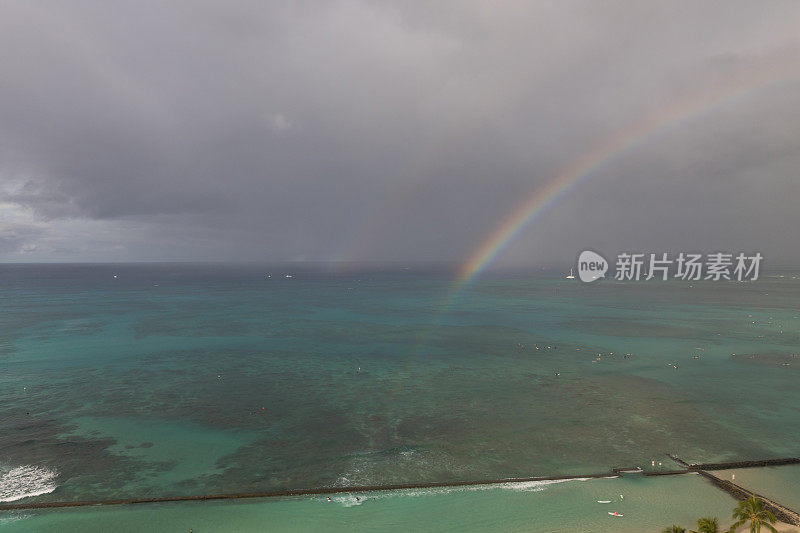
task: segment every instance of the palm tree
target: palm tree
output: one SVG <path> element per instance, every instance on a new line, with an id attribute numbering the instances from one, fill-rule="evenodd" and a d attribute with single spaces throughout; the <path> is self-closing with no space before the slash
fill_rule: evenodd
<path id="1" fill-rule="evenodd" d="M 741 502 L 734 510 L 732 517 L 737 520 L 730 528 L 729 533 L 733 533 L 748 521 L 750 521 L 750 533 L 760 533 L 762 526 L 773 533 L 777 533 L 777 530 L 772 526 L 777 520 L 775 516 L 772 512 L 765 508 L 764 501 L 753 496 Z"/>
<path id="2" fill-rule="evenodd" d="M 676 525 L 671 526 L 673 527 L 665 528 L 662 533 L 686 533 L 686 529 Z"/>
<path id="3" fill-rule="evenodd" d="M 697 532 L 696 530 L 691 533 L 719 533 L 718 518 L 713 518 L 708 517 L 704 518 L 697 519 L 698 528 Z"/>

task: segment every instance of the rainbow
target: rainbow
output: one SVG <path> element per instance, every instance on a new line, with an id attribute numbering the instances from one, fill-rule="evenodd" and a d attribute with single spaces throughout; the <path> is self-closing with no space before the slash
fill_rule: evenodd
<path id="1" fill-rule="evenodd" d="M 458 278 L 461 286 L 476 277 L 492 263 L 524 229 L 548 208 L 611 161 L 643 143 L 649 138 L 746 95 L 754 91 L 784 80 L 795 75 L 798 69 L 797 59 L 793 58 L 792 64 L 787 66 L 785 61 L 755 75 L 741 75 L 724 87 L 692 95 L 627 126 L 601 141 L 562 169 L 560 173 L 539 187 L 505 218 L 475 250 L 460 267 Z"/>

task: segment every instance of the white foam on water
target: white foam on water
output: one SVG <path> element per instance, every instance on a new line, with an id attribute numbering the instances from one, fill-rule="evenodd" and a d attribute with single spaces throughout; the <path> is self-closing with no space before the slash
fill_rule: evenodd
<path id="1" fill-rule="evenodd" d="M 57 486 L 55 480 L 57 476 L 57 472 L 43 467 L 28 465 L 25 465 L 13 468 L 0 475 L 0 502 L 9 502 L 28 497 L 36 496 L 53 492 Z"/>
<path id="2" fill-rule="evenodd" d="M 331 499 L 345 507 L 351 507 L 355 506 L 360 505 L 364 502 L 364 497 L 360 496 L 356 496 L 353 494 L 343 494 Z"/>
<path id="3" fill-rule="evenodd" d="M 528 481 L 459 486 L 392 490 L 361 493 L 344 493 L 330 496 L 332 503 L 337 503 L 345 507 L 351 507 L 365 503 L 365 501 L 382 499 L 394 497 L 420 497 L 466 491 L 502 490 L 529 492 L 535 492 L 544 491 L 551 485 L 572 481 L 587 481 L 592 478 L 570 478 L 572 479 Z"/>
<path id="4" fill-rule="evenodd" d="M 526 491 L 537 492 L 545 489 L 550 485 L 558 484 L 571 481 L 587 481 L 592 478 L 570 478 L 568 479 L 531 481 L 502 483 L 493 485 L 481 485 L 475 486 L 475 490 L 485 490 L 497 488 L 516 491 Z"/>
<path id="5" fill-rule="evenodd" d="M 16 514 L 14 515 L 8 515 L 0 517 L 0 527 L 29 518 L 32 515 L 24 514 Z"/>

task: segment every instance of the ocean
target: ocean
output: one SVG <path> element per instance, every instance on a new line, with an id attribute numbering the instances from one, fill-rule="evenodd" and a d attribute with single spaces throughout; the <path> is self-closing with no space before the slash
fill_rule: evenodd
<path id="1" fill-rule="evenodd" d="M 0 502 L 17 502 L 131 498 L 330 487 L 604 473 L 615 467 L 674 468 L 665 451 L 693 462 L 797 456 L 800 433 L 800 309 L 800 281 L 794 272 L 769 272 L 756 282 L 613 281 L 584 284 L 558 273 L 531 270 L 489 273 L 470 284 L 460 285 L 446 268 L 392 265 L 356 265 L 337 270 L 318 265 L 108 264 L 100 265 L 0 265 Z M 277 530 L 314 530 L 314 525 L 329 519 L 329 530 L 379 530 L 406 519 L 433 529 L 547 531 L 622 531 L 659 531 L 672 514 L 729 513 L 736 502 L 694 475 L 658 478 L 575 481 L 524 486 L 375 493 L 353 505 L 348 496 L 284 498 L 272 501 L 163 504 L 151 507 L 0 513 L 0 527 L 11 531 L 66 530 L 137 530 L 154 518 L 162 530 L 179 530 L 194 517 L 218 517 L 213 530 L 241 530 L 270 519 Z M 598 493 L 626 493 L 624 520 L 597 509 Z"/>

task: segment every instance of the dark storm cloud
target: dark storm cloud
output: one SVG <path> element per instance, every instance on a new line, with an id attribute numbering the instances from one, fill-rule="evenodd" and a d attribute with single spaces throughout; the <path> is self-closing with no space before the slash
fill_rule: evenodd
<path id="1" fill-rule="evenodd" d="M 770 67 L 787 70 L 785 78 L 660 135 L 615 162 L 550 210 L 509 249 L 506 260 L 521 262 L 571 258 L 580 246 L 596 242 L 617 248 L 642 244 L 650 248 L 766 247 L 788 261 L 799 258 L 770 237 L 773 227 L 796 228 L 800 219 L 790 199 L 800 191 L 796 172 L 800 134 L 798 86 L 800 11 L 794 3 L 773 3 L 768 11 L 756 3 L 529 2 L 349 2 L 236 2 L 4 2 L 0 7 L 0 154 L 3 256 L 56 259 L 66 250 L 87 260 L 180 259 L 463 259 L 528 194 L 593 145 L 637 118 L 684 98 Z"/>

